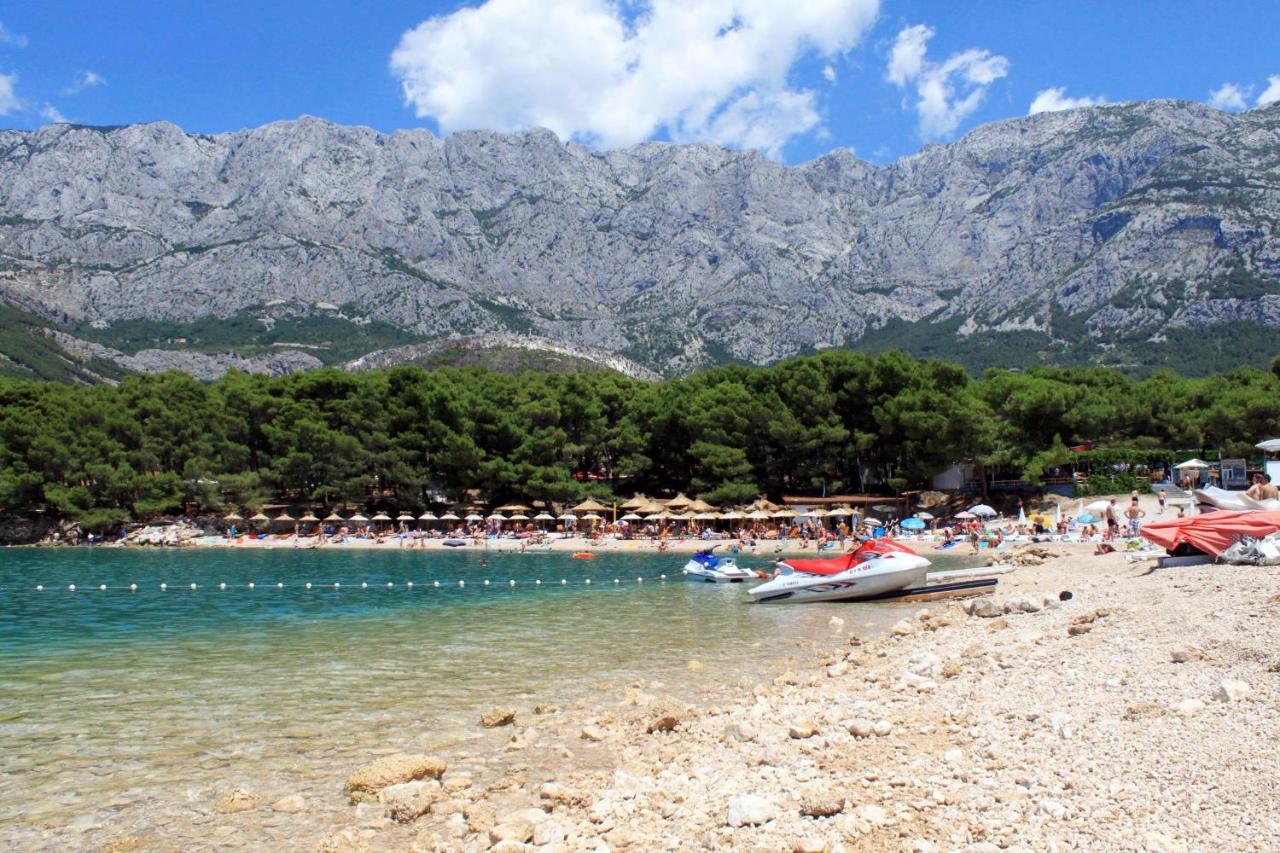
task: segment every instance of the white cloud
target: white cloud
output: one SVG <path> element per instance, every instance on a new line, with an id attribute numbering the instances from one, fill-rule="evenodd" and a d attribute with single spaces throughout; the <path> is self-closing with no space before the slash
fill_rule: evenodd
<path id="1" fill-rule="evenodd" d="M 23 103 L 16 93 L 16 87 L 18 76 L 15 72 L 11 74 L 0 74 L 0 116 L 9 115 L 23 108 Z"/>
<path id="2" fill-rule="evenodd" d="M 1268 87 L 1258 96 L 1255 106 L 1260 107 L 1266 106 L 1273 103 L 1280 102 L 1280 75 L 1270 75 L 1268 78 Z"/>
<path id="3" fill-rule="evenodd" d="M 823 68 L 822 73 L 824 78 L 831 83 L 835 83 L 837 79 L 837 73 L 833 65 L 828 63 Z"/>
<path id="4" fill-rule="evenodd" d="M 51 123 L 63 123 L 68 122 L 66 118 L 55 106 L 46 103 L 39 111 L 40 117 L 45 121 Z"/>
<path id="5" fill-rule="evenodd" d="M 912 84 L 916 88 L 920 135 L 927 139 L 944 139 L 952 136 L 960 124 L 978 108 L 990 83 L 1007 76 L 1009 65 L 1007 58 L 977 48 L 956 53 L 940 64 L 927 59 L 927 43 L 936 32 L 926 25 L 914 25 L 900 31 L 894 44 L 886 71 L 886 79 L 903 89 Z"/>
<path id="6" fill-rule="evenodd" d="M 1229 82 L 1223 84 L 1220 88 L 1211 91 L 1208 103 L 1215 108 L 1224 111 L 1241 111 L 1247 109 L 1247 99 L 1252 91 L 1252 87 L 1244 88 Z"/>
<path id="7" fill-rule="evenodd" d="M 821 0 L 785 5 L 772 0 L 637 0 L 621 3 L 610 0 L 489 0 L 482 5 L 429 19 L 403 35 L 390 63 L 418 117 L 433 117 L 444 134 L 470 128 L 513 130 L 543 125 L 557 134 L 607 148 L 635 143 L 664 134 L 676 141 L 705 141 L 758 148 L 775 155 L 788 140 L 821 124 L 813 90 L 793 87 L 787 77 L 796 62 L 805 57 L 834 58 L 854 47 L 875 21 L 880 0 Z"/>
<path id="8" fill-rule="evenodd" d="M 21 48 L 26 47 L 29 41 L 26 36 L 14 33 L 6 28 L 4 24 L 0 21 L 0 44 L 8 45 Z"/>
<path id="9" fill-rule="evenodd" d="M 1099 105 L 1107 102 L 1105 97 L 1099 96 L 1095 97 L 1085 96 L 1074 98 L 1066 96 L 1066 87 L 1055 87 L 1038 92 L 1029 107 L 1028 115 L 1034 115 L 1039 113 L 1068 110 Z"/>
<path id="10" fill-rule="evenodd" d="M 87 70 L 72 84 L 63 90 L 63 95 L 76 95 L 88 89 L 99 86 L 104 86 L 108 83 L 105 78 L 93 71 Z"/>

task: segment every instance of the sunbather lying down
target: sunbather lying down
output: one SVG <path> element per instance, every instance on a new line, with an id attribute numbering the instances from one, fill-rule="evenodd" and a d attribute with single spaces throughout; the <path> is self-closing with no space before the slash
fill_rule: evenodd
<path id="1" fill-rule="evenodd" d="M 1117 552 L 1117 550 L 1111 543 L 1104 542 L 1097 545 L 1093 553 L 1096 555 L 1100 555 Z"/>

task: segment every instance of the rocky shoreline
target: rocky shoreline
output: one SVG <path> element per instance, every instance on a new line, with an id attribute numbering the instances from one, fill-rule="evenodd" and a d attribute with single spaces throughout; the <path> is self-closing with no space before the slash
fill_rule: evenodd
<path id="1" fill-rule="evenodd" d="M 1092 556 L 1083 547 L 1056 546 L 1054 558 L 1004 577 L 995 598 L 903 607 L 903 618 L 881 637 L 862 637 L 855 605 L 830 618 L 831 640 L 800 643 L 787 672 L 754 677 L 728 671 L 703 702 L 677 702 L 658 684 L 598 685 L 600 699 L 583 707 L 493 709 L 483 736 L 455 755 L 378 755 L 332 787 L 341 817 L 297 839 L 299 848 L 327 850 L 639 850 L 724 849 L 810 851 L 933 850 L 1255 850 L 1280 848 L 1280 804 L 1269 789 L 1280 770 L 1280 627 L 1280 576 L 1256 567 L 1203 566 L 1155 571 L 1117 555 Z M 222 809 L 251 825 L 265 813 L 306 812 L 312 806 L 296 798 L 230 791 Z"/>

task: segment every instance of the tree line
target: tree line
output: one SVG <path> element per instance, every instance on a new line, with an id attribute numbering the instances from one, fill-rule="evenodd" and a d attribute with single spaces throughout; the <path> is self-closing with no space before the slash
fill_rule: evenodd
<path id="1" fill-rule="evenodd" d="M 834 350 L 765 367 L 727 366 L 656 384 L 608 372 L 502 374 L 478 367 L 426 371 L 409 365 L 355 374 L 327 369 L 272 378 L 235 372 L 207 385 L 179 372 L 128 377 L 116 385 L 89 386 L 0 379 L 0 510 L 44 510 L 94 527 L 189 509 L 220 511 L 274 504 L 422 509 L 438 498 L 567 501 L 593 495 L 690 492 L 716 503 L 746 502 L 759 494 L 886 491 L 926 486 L 932 475 L 958 461 L 1015 472 L 1033 480 L 1070 459 L 1068 446 L 1082 443 L 1141 451 L 1221 448 L 1225 455 L 1254 456 L 1253 442 L 1280 435 L 1280 378 L 1275 370 L 1242 369 L 1200 380 L 1164 371 L 1138 381 L 1112 369 L 1093 367 L 992 370 L 975 380 L 957 365 L 890 352 L 876 356 Z"/>

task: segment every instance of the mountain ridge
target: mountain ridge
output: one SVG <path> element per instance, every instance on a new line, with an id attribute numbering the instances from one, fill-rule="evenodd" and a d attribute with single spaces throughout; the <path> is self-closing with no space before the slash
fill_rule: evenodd
<path id="1" fill-rule="evenodd" d="M 1165 348 L 1169 334 L 1242 325 L 1271 340 L 1280 318 L 1280 105 L 1236 115 L 1183 101 L 1146 101 L 1019 117 L 981 126 L 948 145 L 931 144 L 890 164 L 871 165 L 843 148 L 791 167 L 752 151 L 653 142 L 602 153 L 561 141 L 546 129 L 510 134 L 471 130 L 442 139 L 423 129 L 383 133 L 309 117 L 226 134 L 187 134 L 168 122 L 105 128 L 64 125 L 0 133 L 0 299 L 110 347 L 112 330 L 129 321 L 188 323 L 197 318 L 253 316 L 268 329 L 278 316 L 317 318 L 338 310 L 352 328 L 376 323 L 420 341 L 520 334 L 615 355 L 660 373 L 676 374 L 726 361 L 764 363 L 832 346 L 876 347 L 878 334 L 995 363 L 1001 346 L 1011 360 L 1093 360 Z"/>

